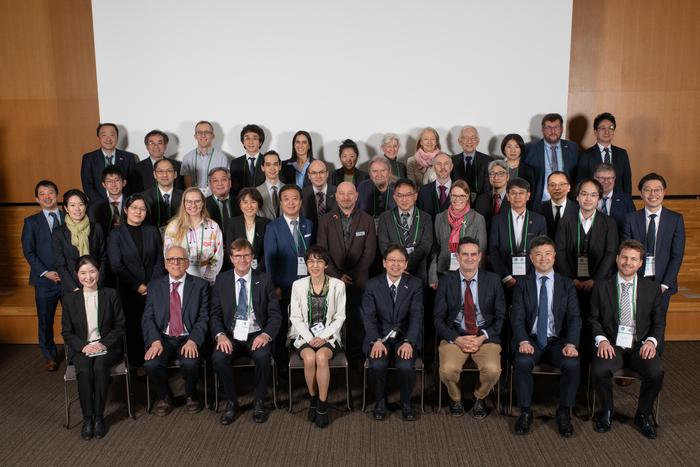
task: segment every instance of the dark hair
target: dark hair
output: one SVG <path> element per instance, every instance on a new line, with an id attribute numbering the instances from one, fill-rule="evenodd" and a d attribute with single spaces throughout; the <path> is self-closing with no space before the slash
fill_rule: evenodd
<path id="1" fill-rule="evenodd" d="M 637 240 L 629 239 L 630 240 L 625 240 L 621 242 L 618 248 L 618 255 L 621 254 L 623 249 L 631 249 L 640 252 L 640 258 L 643 258 L 645 255 L 645 247 L 641 242 Z"/>
<path id="2" fill-rule="evenodd" d="M 253 247 L 249 241 L 245 238 L 237 238 L 231 242 L 229 251 L 232 252 L 235 250 L 238 251 L 245 249 L 249 249 L 252 254 L 253 250 Z"/>
<path id="3" fill-rule="evenodd" d="M 148 143 L 148 139 L 153 136 L 161 136 L 166 146 L 169 142 L 169 136 L 164 132 L 160 130 L 156 129 L 150 131 L 145 135 L 144 140 L 144 144 L 147 145 Z"/>
<path id="4" fill-rule="evenodd" d="M 311 136 L 308 131 L 302 130 L 298 130 L 294 135 L 292 141 L 292 147 L 291 160 L 295 161 L 297 158 L 297 154 L 295 149 L 294 144 L 298 136 L 302 135 L 306 137 L 309 144 L 308 158 L 313 160 L 313 147 L 312 143 Z"/>
<path id="5" fill-rule="evenodd" d="M 533 238 L 530 243 L 529 249 L 530 251 L 538 247 L 545 245 L 549 245 L 556 249 L 554 241 L 546 235 L 540 235 Z"/>
<path id="6" fill-rule="evenodd" d="M 643 187 L 645 183 L 656 180 L 661 183 L 663 188 L 666 189 L 667 187 L 666 181 L 663 176 L 653 172 L 648 174 L 647 174 L 640 179 L 638 186 L 638 190 L 641 192 Z"/>
<path id="7" fill-rule="evenodd" d="M 346 149 L 352 149 L 355 153 L 356 157 L 359 157 L 359 150 L 357 145 L 353 140 L 349 139 L 346 139 L 340 144 L 339 149 L 339 156 L 341 155 L 343 150 Z"/>
<path id="8" fill-rule="evenodd" d="M 459 252 L 459 247 L 460 249 L 461 245 L 470 244 L 474 244 L 478 247 L 480 247 L 480 244 L 478 239 L 470 236 L 466 236 L 461 238 L 460 238 L 457 249 Z"/>
<path id="9" fill-rule="evenodd" d="M 578 197 L 580 193 L 582 186 L 586 183 L 592 183 L 596 188 L 597 193 L 598 191 L 599 198 L 602 198 L 603 194 L 603 189 L 601 183 L 597 180 L 593 178 L 587 178 L 578 182 L 576 188 L 576 197 Z"/>
<path id="10" fill-rule="evenodd" d="M 278 161 L 280 164 L 281 166 L 281 160 L 280 156 L 278 152 L 274 150 L 269 150 L 263 154 L 262 161 L 263 165 L 266 157 L 272 155 L 277 157 Z"/>
<path id="11" fill-rule="evenodd" d="M 124 175 L 121 169 L 115 164 L 116 165 L 109 165 L 104 168 L 101 175 L 101 181 L 104 182 L 108 175 L 116 175 L 120 177 L 123 181 L 125 179 Z"/>
<path id="12" fill-rule="evenodd" d="M 240 135 L 240 140 L 243 144 L 245 133 L 253 133 L 258 135 L 261 146 L 265 140 L 265 136 L 264 132 L 261 127 L 255 124 L 247 124 L 242 128 Z"/>
<path id="13" fill-rule="evenodd" d="M 35 198 L 38 198 L 38 192 L 40 187 L 45 187 L 53 189 L 56 194 L 58 195 L 58 188 L 56 184 L 52 181 L 48 180 L 41 180 L 36 184 L 34 192 L 35 194 Z"/>
<path id="14" fill-rule="evenodd" d="M 99 123 L 96 129 L 96 134 L 99 138 L 99 134 L 102 127 L 109 126 L 113 127 L 116 133 L 117 137 L 119 136 L 119 130 L 116 124 L 108 122 L 104 122 L 106 123 Z"/>
<path id="15" fill-rule="evenodd" d="M 541 123 L 541 126 L 544 127 L 545 123 L 547 122 L 551 122 L 558 121 L 563 127 L 563 118 L 560 114 L 556 113 L 549 113 L 543 116 Z"/>
<path id="16" fill-rule="evenodd" d="M 157 166 L 163 162 L 163 161 L 167 161 L 171 166 L 174 169 L 172 170 L 176 170 L 175 164 L 173 161 L 166 157 L 163 157 L 155 162 L 154 167 L 154 171 L 159 167 Z"/>
<path id="17" fill-rule="evenodd" d="M 607 172 L 611 171 L 615 174 L 615 169 L 613 165 L 603 163 L 598 166 L 594 171 L 594 176 L 602 172 Z"/>
<path id="18" fill-rule="evenodd" d="M 69 198 L 76 196 L 84 203 L 87 208 L 88 204 L 88 198 L 85 193 L 78 189 L 70 189 L 64 193 L 62 198 L 63 200 L 64 208 Z"/>
<path id="19" fill-rule="evenodd" d="M 563 175 L 566 179 L 567 183 L 571 184 L 569 175 L 566 172 L 562 171 L 554 171 L 550 173 L 547 178 L 547 183 L 549 183 L 550 179 L 553 175 Z"/>
<path id="20" fill-rule="evenodd" d="M 75 273 L 77 274 L 80 268 L 87 264 L 94 266 L 99 272 L 100 268 L 99 262 L 93 255 L 87 254 L 89 255 L 84 255 L 79 258 L 76 262 L 75 267 Z"/>
<path id="21" fill-rule="evenodd" d="M 525 144 L 523 138 L 518 134 L 512 133 L 505 136 L 502 141 L 500 146 L 502 154 L 505 156 L 505 148 L 508 143 L 512 140 L 516 142 L 520 149 L 521 153 L 521 158 L 525 152 Z"/>
<path id="22" fill-rule="evenodd" d="M 259 191 L 255 188 L 250 187 L 246 187 L 241 189 L 238 194 L 236 198 L 237 205 L 240 206 L 243 200 L 246 196 L 250 196 L 258 205 L 258 209 L 262 209 L 264 202 L 262 196 Z"/>
<path id="23" fill-rule="evenodd" d="M 520 188 L 530 192 L 530 183 L 526 180 L 522 178 L 518 177 L 514 177 L 513 179 L 509 180 L 506 187 L 506 191 L 510 191 L 513 188 Z"/>
<path id="24" fill-rule="evenodd" d="M 609 120 L 615 128 L 616 126 L 616 122 L 615 118 L 612 114 L 608 112 L 604 112 L 596 116 L 593 122 L 593 127 L 595 131 L 597 129 L 599 124 L 604 120 Z"/>
<path id="25" fill-rule="evenodd" d="M 417 190 L 417 186 L 414 180 L 409 179 L 405 178 L 401 178 L 396 181 L 394 185 L 394 191 L 400 187 L 401 186 L 407 186 L 411 187 L 411 189 L 415 191 Z"/>
<path id="26" fill-rule="evenodd" d="M 280 198 L 280 200 L 282 195 L 285 191 L 292 190 L 296 191 L 301 199 L 302 197 L 302 189 L 298 186 L 295 184 L 287 184 L 281 187 L 278 194 Z"/>
<path id="27" fill-rule="evenodd" d="M 405 247 L 402 246 L 398 244 L 390 244 L 385 251 L 382 257 L 385 261 L 388 257 L 388 255 L 395 251 L 399 252 L 403 255 L 405 260 L 408 260 L 408 253 Z"/>
<path id="28" fill-rule="evenodd" d="M 148 204 L 144 196 L 140 193 L 136 193 L 129 196 L 124 202 L 123 210 L 126 211 L 135 201 L 139 201 L 139 200 L 143 201 L 148 213 Z"/>
<path id="29" fill-rule="evenodd" d="M 210 128 L 213 134 L 214 130 L 214 128 L 210 121 L 203 120 L 199 120 L 195 125 L 195 129 L 196 131 L 196 127 L 202 124 L 207 124 Z"/>
<path id="30" fill-rule="evenodd" d="M 312 245 L 306 250 L 305 257 L 305 263 L 312 257 L 322 260 L 327 264 L 331 263 L 330 262 L 330 257 L 328 252 L 325 247 L 317 244 L 316 245 Z"/>
<path id="31" fill-rule="evenodd" d="M 208 180 L 217 172 L 224 172 L 228 177 L 230 181 L 231 179 L 231 174 L 228 168 L 219 166 L 220 167 L 215 167 L 210 170 L 207 175 L 207 180 Z"/>

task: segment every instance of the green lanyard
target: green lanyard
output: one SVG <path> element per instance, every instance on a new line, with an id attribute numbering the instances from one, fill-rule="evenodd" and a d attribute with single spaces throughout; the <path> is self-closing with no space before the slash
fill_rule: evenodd
<path id="1" fill-rule="evenodd" d="M 312 321 L 312 302 L 311 298 L 313 287 L 311 277 L 309 277 L 309 289 L 307 292 L 308 321 L 309 324 L 313 324 Z M 327 316 L 328 301 L 327 297 L 328 293 L 328 286 L 329 280 L 327 274 L 324 277 L 324 284 L 322 290 L 322 294 L 325 289 L 326 293 L 323 297 L 324 298 L 323 311 L 323 321 L 325 324 L 326 314 Z"/>
<path id="2" fill-rule="evenodd" d="M 375 188 L 373 191 L 373 216 L 376 217 L 381 213 L 377 213 L 378 194 L 379 190 Z M 391 189 L 390 185 L 387 189 L 385 197 L 384 210 L 382 211 L 386 211 L 388 207 L 388 200 L 391 195 Z"/>
<path id="3" fill-rule="evenodd" d="M 582 256 L 582 254 L 580 242 L 580 234 L 582 226 L 581 221 L 581 210 L 579 210 L 579 214 L 577 217 L 577 256 Z M 591 221 L 591 228 L 593 227 L 593 223 L 595 222 L 596 211 L 593 212 L 593 213 Z"/>
<path id="4" fill-rule="evenodd" d="M 420 226 L 420 210 L 414 207 L 414 212 L 416 224 L 416 231 L 415 229 L 413 240 L 411 244 L 414 245 L 416 244 L 418 233 Z M 400 231 L 395 213 L 392 213 L 392 218 L 393 218 L 397 234 L 399 241 L 402 246 L 407 246 L 403 242 L 403 236 Z M 409 229 L 410 231 L 410 226 Z M 398 212 L 398 208 L 397 209 Z"/>
<path id="5" fill-rule="evenodd" d="M 197 162 L 197 160 L 199 156 L 197 149 L 195 149 L 194 168 L 194 176 L 193 178 L 195 179 L 194 183 L 198 185 Z M 207 169 L 205 175 L 205 180 L 208 175 L 213 157 L 214 152 L 214 148 L 212 148 L 211 152 L 209 155 L 209 160 L 207 165 Z"/>
<path id="6" fill-rule="evenodd" d="M 299 219 L 298 221 L 298 229 L 299 237 L 301 240 L 304 247 L 304 251 L 306 251 L 307 247 L 304 237 L 301 231 L 301 223 Z M 299 252 L 297 239 L 295 237 L 294 241 L 294 245 L 295 249 L 298 257 Z"/>
<path id="7" fill-rule="evenodd" d="M 524 230 L 524 234 L 521 240 L 521 244 L 518 253 L 522 252 L 523 254 L 525 251 L 525 245 L 526 245 L 529 226 L 529 211 L 527 210 L 525 211 Z M 513 249 L 514 237 L 513 239 L 512 218 L 512 210 L 509 210 L 508 215 L 508 231 L 510 251 L 510 256 L 516 256 Z"/>
<path id="8" fill-rule="evenodd" d="M 634 322 L 636 318 L 636 310 L 637 306 L 636 301 L 637 275 L 636 277 L 636 273 L 633 278 L 632 303 L 632 321 Z M 618 283 L 617 287 L 618 303 L 618 323 L 621 317 L 621 284 Z"/>
<path id="9" fill-rule="evenodd" d="M 198 262 L 202 257 L 203 255 L 204 235 L 204 222 L 203 220 L 201 227 L 201 243 L 199 251 L 197 258 Z M 187 245 L 188 257 L 190 254 L 190 244 L 189 239 L 188 237 Z M 195 246 L 197 245 L 197 236 L 195 232 L 194 234 L 194 238 Z M 189 234 L 188 232 L 188 236 L 189 238 Z M 189 229 L 192 230 L 194 229 Z"/>

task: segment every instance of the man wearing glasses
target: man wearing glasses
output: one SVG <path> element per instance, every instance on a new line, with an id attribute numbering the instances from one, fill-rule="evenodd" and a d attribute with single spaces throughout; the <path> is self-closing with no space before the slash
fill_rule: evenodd
<path id="1" fill-rule="evenodd" d="M 154 129 L 146 134 L 144 141 L 149 157 L 137 163 L 135 168 L 137 176 L 135 181 L 139 185 L 131 192 L 141 192 L 146 190 L 155 186 L 156 182 L 154 175 L 155 165 L 158 161 L 164 158 L 169 140 L 168 134 L 160 130 Z M 184 191 L 184 177 L 178 176 L 175 181 L 175 187 Z M 170 158 L 177 174 L 179 174 L 181 166 L 180 162 Z"/>
<path id="2" fill-rule="evenodd" d="M 219 150 L 213 147 L 213 143 L 215 136 L 213 126 L 209 121 L 199 121 L 195 127 L 195 132 L 194 136 L 197 142 L 197 148 L 185 154 L 180 171 L 180 173 L 185 179 L 185 183 L 187 187 L 197 186 L 204 193 L 205 197 L 211 194 L 208 184 L 208 175 L 210 170 L 217 167 L 229 167 L 229 160 L 228 156 Z"/>
<path id="3" fill-rule="evenodd" d="M 506 188 L 509 178 L 509 169 L 506 161 L 502 160 L 495 160 L 489 163 L 488 172 L 491 188 L 490 192 L 480 194 L 474 204 L 474 209 L 485 218 L 487 232 L 490 232 L 491 224 L 493 217 L 508 209 L 510 205 L 507 197 Z"/>
<path id="4" fill-rule="evenodd" d="M 478 194 L 490 192 L 488 173 L 488 167 L 492 159 L 489 155 L 482 153 L 477 150 L 480 140 L 478 132 L 476 128 L 472 126 L 465 126 L 461 129 L 458 141 L 464 152 L 452 156 L 454 169 L 452 175 L 453 180 L 461 179 L 466 181 L 469 185 L 472 196 L 469 202 L 474 203 Z"/>
<path id="5" fill-rule="evenodd" d="M 170 219 L 177 213 L 182 199 L 183 191 L 174 186 L 177 175 L 176 167 L 173 160 L 166 158 L 162 158 L 154 164 L 153 176 L 156 181 L 156 185 L 147 189 L 142 193 L 147 203 L 148 209 L 148 216 L 146 222 L 160 229 L 162 235 L 165 227 Z"/>
<path id="6" fill-rule="evenodd" d="M 628 155 L 626 149 L 611 145 L 617 128 L 615 117 L 611 114 L 606 112 L 599 115 L 594 119 L 593 126 L 596 139 L 596 143 L 581 154 L 577 171 L 578 180 L 593 177 L 597 167 L 603 164 L 612 165 L 615 175 L 615 191 L 632 194 L 631 169 Z"/>
<path id="7" fill-rule="evenodd" d="M 595 169 L 594 178 L 602 185 L 603 191 L 603 195 L 599 202 L 598 211 L 613 218 L 618 226 L 618 230 L 621 234 L 623 228 L 626 215 L 631 212 L 635 211 L 634 203 L 630 194 L 615 188 L 616 182 L 616 176 L 615 169 L 612 165 L 606 164 L 601 164 Z"/>
<path id="8" fill-rule="evenodd" d="M 540 213 L 544 216 L 547 224 L 547 234 L 551 239 L 555 239 L 558 228 L 562 220 L 576 216 L 579 207 L 577 202 L 568 198 L 571 188 L 569 176 L 564 171 L 555 171 L 550 174 L 547 180 L 547 185 L 550 195 L 550 199 L 541 204 L 541 209 Z"/>
<path id="9" fill-rule="evenodd" d="M 335 196 L 337 187 L 328 183 L 328 170 L 324 162 L 319 160 L 313 160 L 309 166 L 307 173 L 312 185 L 305 186 L 302 190 L 302 216 L 310 220 L 313 224 L 315 233 L 319 223 L 319 218 L 331 210 L 337 205 Z"/>

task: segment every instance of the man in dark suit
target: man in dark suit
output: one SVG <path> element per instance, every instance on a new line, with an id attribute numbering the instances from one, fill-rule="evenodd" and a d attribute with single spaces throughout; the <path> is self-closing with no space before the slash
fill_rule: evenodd
<path id="1" fill-rule="evenodd" d="M 328 183 L 328 171 L 324 161 L 314 160 L 309 166 L 307 173 L 312 185 L 306 186 L 302 189 L 302 205 L 301 212 L 303 217 L 310 220 L 316 229 L 319 222 L 319 218 L 336 207 L 336 186 Z"/>
<path id="2" fill-rule="evenodd" d="M 357 187 L 359 183 L 369 178 L 368 173 L 357 168 L 357 164 L 359 153 L 357 144 L 352 139 L 345 139 L 339 147 L 339 158 L 341 163 L 341 167 L 334 171 L 330 180 L 331 185 L 336 186 L 344 181 L 348 181 L 352 183 Z"/>
<path id="3" fill-rule="evenodd" d="M 233 181 L 233 188 L 232 191 L 234 199 L 242 187 L 257 187 L 265 181 L 265 175 L 262 169 L 263 158 L 260 150 L 265 140 L 265 135 L 263 129 L 259 126 L 255 124 L 248 124 L 241 129 L 240 139 L 245 151 L 245 154 L 232 160 L 230 164 L 230 174 Z"/>
<path id="4" fill-rule="evenodd" d="M 599 202 L 598 210 L 614 219 L 618 227 L 618 231 L 621 235 L 623 229 L 626 216 L 630 213 L 635 211 L 635 206 L 632 198 L 630 194 L 615 189 L 616 179 L 615 169 L 611 165 L 605 164 L 601 164 L 595 169 L 594 178 L 603 186 L 603 194 L 602 198 Z"/>
<path id="5" fill-rule="evenodd" d="M 40 212 L 25 218 L 21 236 L 23 254 L 30 266 L 29 283 L 34 286 L 38 326 L 38 339 L 39 347 L 45 360 L 44 368 L 48 371 L 54 371 L 58 368 L 57 357 L 57 350 L 53 337 L 53 327 L 56 309 L 61 296 L 59 273 L 53 270 L 54 260 L 51 237 L 53 230 L 58 228 L 63 222 L 64 216 L 58 206 L 58 189 L 54 182 L 47 180 L 40 180 L 35 187 L 35 199 L 41 208 Z"/>
<path id="6" fill-rule="evenodd" d="M 117 149 L 116 145 L 118 140 L 118 129 L 115 123 L 99 123 L 96 132 L 100 142 L 100 148 L 92 152 L 83 155 L 81 167 L 81 178 L 83 189 L 91 203 L 101 200 L 107 200 L 107 192 L 102 183 L 102 172 L 107 166 L 116 165 L 120 169 L 124 179 L 127 183 L 127 194 L 131 193 L 131 185 L 138 186 L 136 182 L 132 183 L 135 173 L 135 165 L 138 158 L 135 154 Z"/>
<path id="7" fill-rule="evenodd" d="M 460 270 L 448 272 L 440 278 L 435 301 L 434 321 L 438 336 L 440 361 L 439 366 L 440 379 L 447 388 L 450 396 L 450 414 L 454 416 L 462 416 L 464 411 L 459 383 L 463 366 L 469 358 L 473 360 L 480 372 L 479 382 L 474 391 L 474 403 L 472 407 L 473 418 L 481 419 L 487 416 L 485 399 L 497 383 L 501 373 L 500 356 L 501 352 L 500 335 L 506 316 L 506 307 L 503 289 L 497 275 L 479 268 L 481 260 L 481 253 L 478 240 L 471 237 L 465 237 L 460 240 L 457 253 Z"/>
<path id="8" fill-rule="evenodd" d="M 209 189 L 212 194 L 206 198 L 206 209 L 210 216 L 218 225 L 222 232 L 224 245 L 229 245 L 233 239 L 226 238 L 226 228 L 231 218 L 241 214 L 239 206 L 231 192 L 232 182 L 228 169 L 224 167 L 219 167 L 211 170 L 208 177 L 208 183 Z M 227 271 L 233 267 L 227 255 L 225 255 L 221 271 Z"/>
<path id="9" fill-rule="evenodd" d="M 665 314 L 661 309 L 661 294 L 659 286 L 644 278 L 637 278 L 637 272 L 641 267 L 644 254 L 644 246 L 636 240 L 628 240 L 621 243 L 616 259 L 618 275 L 597 283 L 593 290 L 591 305 L 590 324 L 597 352 L 592 362 L 592 374 L 601 402 L 601 408 L 595 426 L 597 432 L 606 432 L 610 430 L 613 410 L 612 377 L 615 372 L 625 366 L 640 374 L 642 379 L 635 423 L 645 437 L 656 439 L 655 423 L 652 416 L 652 406 L 661 389 L 664 374 L 658 350 L 662 346 L 665 329 Z"/>
<path id="10" fill-rule="evenodd" d="M 112 229 L 126 221 L 123 217 L 123 207 L 125 199 L 123 191 L 127 183 L 124 179 L 119 167 L 113 165 L 104 168 L 102 175 L 102 184 L 107 191 L 108 197 L 106 200 L 96 200 L 89 204 L 89 217 L 91 221 L 97 223 L 102 227 L 105 237 L 107 237 Z"/>
<path id="11" fill-rule="evenodd" d="M 614 185 L 616 192 L 623 192 L 631 195 L 632 189 L 630 161 L 626 150 L 612 145 L 612 141 L 616 130 L 616 124 L 615 117 L 611 114 L 606 112 L 599 115 L 594 119 L 593 126 L 597 142 L 580 155 L 577 173 L 578 180 L 593 177 L 597 167 L 603 164 L 612 166 L 616 177 Z"/>
<path id="12" fill-rule="evenodd" d="M 580 367 L 577 348 L 579 344 L 581 321 L 575 288 L 571 280 L 553 271 L 556 252 L 552 240 L 543 235 L 532 240 L 530 254 L 535 271 L 519 279 L 514 292 L 511 319 L 515 355 L 514 368 L 514 383 L 521 412 L 515 423 L 515 434 L 523 435 L 529 432 L 532 421 L 531 402 L 534 388 L 532 370 L 543 358 L 560 370 L 560 400 L 556 415 L 559 433 L 563 437 L 573 436 L 570 412 L 574 405 L 580 378 Z"/>
<path id="13" fill-rule="evenodd" d="M 405 273 L 408 260 L 406 249 L 398 245 L 392 245 L 386 249 L 383 262 L 386 272 L 369 280 L 362 300 L 362 316 L 366 333 L 363 349 L 368 358 L 370 381 L 374 387 L 375 397 L 374 420 L 384 420 L 386 416 L 385 384 L 387 368 L 391 365 L 395 366 L 399 374 L 401 389 L 402 416 L 405 421 L 416 421 L 416 412 L 411 403 L 411 397 L 415 382 L 415 360 L 421 349 L 422 338 L 421 333 L 423 314 L 422 284 L 418 279 Z"/>
<path id="14" fill-rule="evenodd" d="M 361 210 L 373 216 L 375 220 L 375 226 L 377 225 L 380 214 L 388 210 L 392 209 L 396 206 L 392 195 L 393 191 L 393 187 L 391 181 L 391 166 L 387 158 L 383 156 L 376 156 L 369 162 L 369 180 L 365 180 L 357 186 L 358 196 L 358 205 Z"/>
<path id="15" fill-rule="evenodd" d="M 479 194 L 474 204 L 474 209 L 484 217 L 486 225 L 487 232 L 490 232 L 492 219 L 503 211 L 507 211 L 510 206 L 507 196 L 506 186 L 509 180 L 509 169 L 507 163 L 502 160 L 494 160 L 489 163 L 488 168 L 488 174 L 491 188 L 491 192 Z"/>
<path id="16" fill-rule="evenodd" d="M 470 187 L 471 197 L 471 203 L 474 203 L 478 194 L 487 193 L 491 191 L 488 174 L 488 168 L 489 164 L 493 159 L 489 156 L 476 150 L 480 141 L 478 132 L 476 128 L 472 126 L 466 126 L 461 129 L 458 141 L 464 152 L 452 156 L 453 163 L 452 180 L 462 179 L 466 181 Z"/>
<path id="17" fill-rule="evenodd" d="M 134 182 L 136 186 L 131 188 L 131 193 L 142 192 L 157 185 L 154 176 L 155 164 L 160 160 L 164 158 L 169 140 L 168 134 L 160 130 L 154 129 L 146 134 L 144 141 L 149 157 L 135 164 L 135 173 Z M 175 181 L 176 188 L 184 191 L 184 178 L 178 175 Z M 176 171 L 176 175 L 180 173 L 181 163 L 174 159 L 170 159 Z"/>
<path id="18" fill-rule="evenodd" d="M 644 204 L 644 208 L 627 215 L 622 235 L 622 240 L 633 239 L 642 242 L 646 251 L 643 264 L 638 273 L 641 276 L 649 278 L 660 286 L 662 294 L 662 313 L 667 313 L 671 296 L 678 291 L 677 278 L 683 259 L 685 243 L 685 232 L 683 215 L 662 206 L 666 188 L 666 180 L 660 175 L 653 172 L 642 177 L 638 185 Z"/>
<path id="19" fill-rule="evenodd" d="M 436 174 L 436 180 L 420 187 L 418 198 L 418 208 L 427 213 L 434 219 L 436 215 L 446 210 L 450 205 L 450 198 L 449 194 L 452 182 L 451 175 L 453 164 L 451 157 L 448 154 L 440 152 L 433 160 L 433 168 Z"/>
<path id="20" fill-rule="evenodd" d="M 547 180 L 547 185 L 550 195 L 550 199 L 541 204 L 540 212 L 544 217 L 547 224 L 547 234 L 551 239 L 555 239 L 558 227 L 563 219 L 571 218 L 575 218 L 578 212 L 578 203 L 568 197 L 571 189 L 570 179 L 566 172 L 556 171 L 550 174 Z"/>
<path id="21" fill-rule="evenodd" d="M 235 359 L 242 356 L 248 356 L 253 359 L 255 366 L 255 396 L 253 420 L 257 423 L 264 423 L 266 416 L 264 400 L 267 393 L 268 381 L 271 371 L 271 342 L 277 335 L 281 325 L 282 317 L 271 280 L 264 273 L 251 270 L 253 249 L 250 243 L 245 239 L 235 239 L 230 246 L 230 259 L 233 265 L 233 271 L 222 272 L 217 276 L 212 295 L 211 314 L 209 328 L 216 345 L 212 358 L 213 367 L 222 381 L 227 399 L 226 406 L 220 420 L 221 424 L 228 425 L 232 423 L 235 417 L 235 406 L 237 401 L 232 364 Z"/>
<path id="22" fill-rule="evenodd" d="M 388 247 L 394 243 L 406 248 L 408 255 L 407 271 L 421 280 L 423 284 L 427 286 L 427 258 L 433 247 L 433 230 L 432 217 L 415 206 L 417 198 L 417 188 L 415 182 L 409 179 L 401 179 L 396 182 L 394 189 L 393 197 L 397 207 L 380 215 L 377 233 L 380 254 L 384 255 Z"/>
<path id="23" fill-rule="evenodd" d="M 556 113 L 551 113 L 544 116 L 542 120 L 542 130 L 544 138 L 536 143 L 531 145 L 524 160 L 525 164 L 533 168 L 536 175 L 536 180 L 532 190 L 533 198 L 532 206 L 534 210 L 539 212 L 541 203 L 550 199 L 546 184 L 549 174 L 555 171 L 565 171 L 571 180 L 575 180 L 578 161 L 578 147 L 576 143 L 562 139 L 563 127 L 563 117 Z"/>
<path id="24" fill-rule="evenodd" d="M 168 274 L 152 280 L 149 285 L 145 308 L 142 320 L 142 328 L 146 348 L 144 368 L 149 377 L 153 380 L 157 398 L 155 406 L 157 416 L 166 416 L 173 408 L 169 395 L 167 372 L 169 362 L 178 359 L 185 383 L 187 400 L 186 405 L 188 412 L 195 413 L 202 409 L 197 396 L 197 383 L 200 366 L 200 352 L 206 336 L 209 314 L 209 282 L 186 273 L 189 263 L 186 250 L 178 246 L 172 246 L 165 253 L 165 264 Z"/>
<path id="25" fill-rule="evenodd" d="M 262 204 L 259 209 L 259 215 L 268 219 L 273 220 L 279 217 L 279 193 L 284 184 L 280 181 L 281 160 L 279 154 L 273 150 L 269 150 L 262 157 L 262 170 L 265 176 L 265 181 L 256 187 L 262 198 Z"/>
<path id="26" fill-rule="evenodd" d="M 167 158 L 162 158 L 155 163 L 154 168 L 154 175 L 156 182 L 156 186 L 147 189 L 142 193 L 146 201 L 148 209 L 148 214 L 145 222 L 160 229 L 162 234 L 168 222 L 178 211 L 181 202 L 183 191 L 173 186 L 178 173 L 172 160 Z"/>
<path id="27" fill-rule="evenodd" d="M 361 299 L 369 276 L 369 268 L 373 264 L 377 249 L 377 239 L 372 216 L 358 209 L 356 205 L 358 196 L 355 186 L 348 182 L 342 182 L 337 188 L 336 194 L 337 206 L 320 218 L 317 236 L 317 243 L 329 252 L 330 259 L 327 272 L 331 276 L 341 279 L 346 284 L 346 310 L 348 334 L 348 356 L 352 359 L 360 359 L 364 334 L 360 312 Z"/>

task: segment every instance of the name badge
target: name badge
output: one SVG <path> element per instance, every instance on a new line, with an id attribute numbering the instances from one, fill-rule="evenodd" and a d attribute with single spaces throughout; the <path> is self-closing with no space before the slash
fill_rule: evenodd
<path id="1" fill-rule="evenodd" d="M 378 231 L 379 219 L 379 217 L 374 217 L 375 231 Z"/>
<path id="2" fill-rule="evenodd" d="M 365 231 L 357 231 L 355 235 L 357 237 L 365 236 Z"/>
<path id="3" fill-rule="evenodd" d="M 234 334 L 233 336 L 235 340 L 246 342 L 247 340 L 249 332 L 249 324 L 250 326 L 249 320 L 237 319 L 234 328 Z"/>
<path id="4" fill-rule="evenodd" d="M 413 253 L 415 248 L 413 247 L 406 247 L 407 254 L 410 255 Z"/>
<path id="5" fill-rule="evenodd" d="M 456 270 L 459 268 L 459 264 L 457 258 L 457 254 L 455 253 L 450 253 L 450 263 L 449 270 L 452 271 Z"/>
<path id="6" fill-rule="evenodd" d="M 634 328 L 627 326 L 619 325 L 617 337 L 616 341 L 616 345 L 622 348 L 631 348 L 633 344 L 634 336 Z"/>
<path id="7" fill-rule="evenodd" d="M 300 276 L 307 276 L 308 274 L 307 267 L 305 263 L 304 258 L 298 256 L 297 261 L 298 259 L 297 270 L 297 275 Z"/>
<path id="8" fill-rule="evenodd" d="M 314 324 L 310 329 L 311 332 L 315 337 L 319 335 L 319 333 L 325 329 L 325 325 L 321 322 Z"/>
<path id="9" fill-rule="evenodd" d="M 589 268 L 589 262 L 587 256 L 579 256 L 577 263 L 577 277 L 586 278 L 590 277 Z"/>
<path id="10" fill-rule="evenodd" d="M 522 276 L 526 275 L 526 256 L 512 256 L 512 276 Z"/>
<path id="11" fill-rule="evenodd" d="M 644 276 L 646 277 L 649 276 L 655 276 L 655 257 L 653 256 L 646 256 Z"/>
<path id="12" fill-rule="evenodd" d="M 251 265 L 252 269 L 257 269 L 258 267 L 258 263 L 257 259 L 253 259 Z"/>

